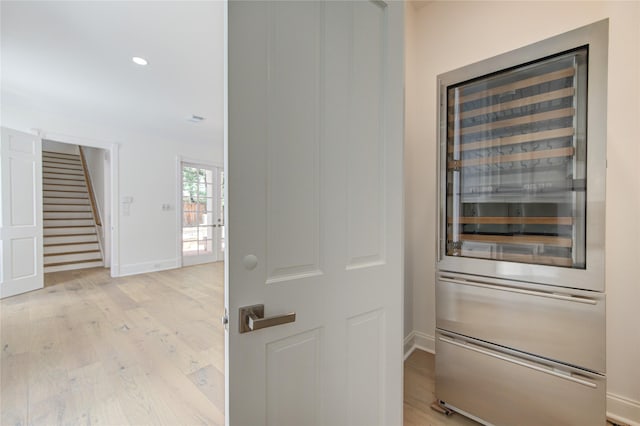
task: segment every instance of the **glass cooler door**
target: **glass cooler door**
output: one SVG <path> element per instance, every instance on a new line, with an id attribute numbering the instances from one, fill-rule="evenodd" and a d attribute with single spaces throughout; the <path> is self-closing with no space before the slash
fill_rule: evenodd
<path id="1" fill-rule="evenodd" d="M 585 269 L 586 189 L 586 117 L 587 47 L 576 50 L 447 87 L 446 218 L 446 255 L 454 256 Z"/>

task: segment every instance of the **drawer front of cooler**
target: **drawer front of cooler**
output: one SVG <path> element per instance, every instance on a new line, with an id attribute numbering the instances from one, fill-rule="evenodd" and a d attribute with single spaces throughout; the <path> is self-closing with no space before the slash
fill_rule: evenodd
<path id="1" fill-rule="evenodd" d="M 606 379 L 602 376 L 512 351 L 506 352 L 496 346 L 450 334 L 436 333 L 436 392 L 438 399 L 456 410 L 469 414 L 486 423 L 499 426 L 516 425 L 523 426 L 560 425 L 601 426 L 606 422 Z"/>
<path id="2" fill-rule="evenodd" d="M 457 333 L 577 366 L 599 373 L 605 373 L 605 297 L 603 293 L 521 283 L 468 275 L 440 272 L 436 287 L 436 301 L 437 328 Z"/>

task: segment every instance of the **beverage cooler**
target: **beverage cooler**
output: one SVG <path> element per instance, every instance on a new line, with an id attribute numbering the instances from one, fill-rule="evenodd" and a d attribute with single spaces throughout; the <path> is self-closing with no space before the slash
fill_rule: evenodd
<path id="1" fill-rule="evenodd" d="M 606 412 L 604 238 L 606 142 L 607 21 L 602 21 L 439 76 L 439 160 L 439 254 L 436 281 L 436 392 L 441 404 L 487 424 L 506 425 L 604 425 Z"/>

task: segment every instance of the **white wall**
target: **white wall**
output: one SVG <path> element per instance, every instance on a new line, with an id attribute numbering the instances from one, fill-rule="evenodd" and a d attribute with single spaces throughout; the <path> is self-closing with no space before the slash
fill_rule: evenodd
<path id="1" fill-rule="evenodd" d="M 79 155 L 79 151 L 76 146 L 57 142 L 49 140 L 42 140 L 42 147 L 43 151 L 47 151 Z"/>
<path id="2" fill-rule="evenodd" d="M 436 234 L 436 111 L 437 75 L 605 18 L 610 18 L 608 106 L 606 241 L 607 340 L 608 410 L 611 414 L 640 423 L 640 320 L 637 313 L 640 302 L 640 282 L 636 268 L 640 265 L 640 222 L 637 217 L 640 206 L 640 126 L 640 2 L 456 2 L 428 2 L 407 14 L 407 28 L 415 39 L 407 42 L 414 59 L 407 60 L 407 95 L 406 161 L 407 172 L 407 258 L 405 276 L 414 301 L 412 316 L 414 341 L 428 346 L 432 343 L 435 330 L 434 283 Z"/>
<path id="3" fill-rule="evenodd" d="M 90 180 L 95 199 L 96 207 L 102 226 L 99 227 L 100 239 L 103 251 L 105 268 L 110 266 L 110 255 L 109 232 L 105 232 L 109 229 L 110 218 L 108 214 L 110 206 L 109 202 L 110 196 L 108 182 L 110 176 L 105 168 L 105 156 L 106 152 L 104 149 L 88 147 L 83 147 L 83 151 Z"/>
<path id="4" fill-rule="evenodd" d="M 119 236 L 120 240 L 119 259 L 111 259 L 118 267 L 120 276 L 175 267 L 180 264 L 178 238 L 179 233 L 176 207 L 178 185 L 177 156 L 197 158 L 209 163 L 223 163 L 222 133 L 212 134 L 210 140 L 200 141 L 164 140 L 143 135 L 130 133 L 108 126 L 76 121 L 67 117 L 57 116 L 53 111 L 40 111 L 31 106 L 25 106 L 15 103 L 2 103 L 2 126 L 28 132 L 32 129 L 41 129 L 47 135 L 56 134 L 55 140 L 67 142 L 79 140 L 98 141 L 102 144 L 119 143 L 119 197 L 132 197 L 133 201 L 130 205 L 129 215 L 124 215 L 122 202 L 118 207 Z M 161 204 L 171 204 L 171 210 L 163 212 Z M 59 135 L 69 135 L 67 141 Z"/>
<path id="5" fill-rule="evenodd" d="M 104 157 L 105 152 L 103 149 L 88 147 L 83 147 L 83 151 L 86 162 L 87 169 L 89 173 L 93 192 L 95 196 L 96 206 L 99 212 L 100 219 L 105 220 L 105 180 Z"/>

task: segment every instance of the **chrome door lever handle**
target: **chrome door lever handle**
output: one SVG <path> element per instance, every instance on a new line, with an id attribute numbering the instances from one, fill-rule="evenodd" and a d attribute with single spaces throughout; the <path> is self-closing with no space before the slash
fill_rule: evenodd
<path id="1" fill-rule="evenodd" d="M 285 314 L 264 318 L 264 307 L 263 303 L 258 305 L 247 306 L 239 308 L 239 333 L 245 333 L 269 327 L 294 322 L 296 318 L 296 313 L 292 312 Z"/>

